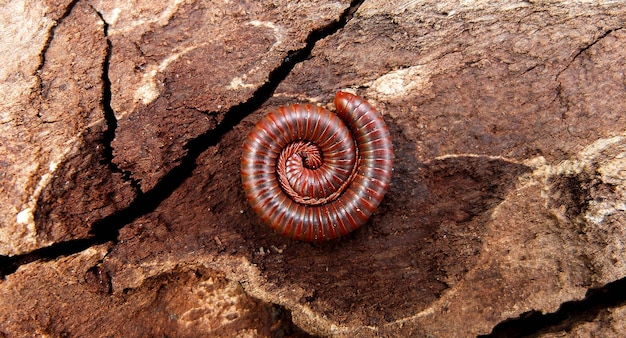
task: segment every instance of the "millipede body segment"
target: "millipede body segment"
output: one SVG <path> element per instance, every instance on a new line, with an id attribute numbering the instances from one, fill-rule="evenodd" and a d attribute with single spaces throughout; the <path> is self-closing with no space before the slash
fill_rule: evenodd
<path id="1" fill-rule="evenodd" d="M 346 235 L 365 223 L 378 206 L 387 190 L 391 179 L 394 155 L 389 131 L 380 114 L 364 99 L 346 92 L 338 92 L 335 97 L 336 114 L 316 105 L 306 104 L 295 104 L 277 108 L 259 121 L 244 142 L 241 166 L 242 183 L 248 200 L 261 219 L 277 232 L 294 239 L 308 241 L 323 241 Z"/>

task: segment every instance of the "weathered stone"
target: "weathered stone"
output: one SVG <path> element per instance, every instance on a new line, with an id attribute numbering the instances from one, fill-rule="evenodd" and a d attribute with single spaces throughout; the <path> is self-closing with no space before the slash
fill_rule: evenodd
<path id="1" fill-rule="evenodd" d="M 113 45 L 110 72 L 113 97 L 112 106 L 120 122 L 113 145 L 116 163 L 122 168 L 131 172 L 133 178 L 139 180 L 143 191 L 151 190 L 162 176 L 177 164 L 186 151 L 183 147 L 188 141 L 216 126 L 231 107 L 249 99 L 256 90 L 267 81 L 268 74 L 280 65 L 291 52 L 304 47 L 307 34 L 337 19 L 349 3 L 345 1 L 327 1 L 296 4 L 288 1 L 244 2 L 175 2 L 155 6 L 152 2 L 147 2 L 138 8 L 126 8 L 126 2 L 108 2 L 96 5 L 109 25 L 109 34 Z"/>
<path id="2" fill-rule="evenodd" d="M 571 337 L 583 337 L 587 336 L 594 337 L 620 337 L 626 330 L 626 308 L 622 307 L 609 309 L 598 316 L 598 317 L 591 321 L 580 324 L 571 329 L 555 332 L 543 334 L 540 336 L 543 338 Z"/>
<path id="3" fill-rule="evenodd" d="M 4 336 L 113 336 L 136 337 L 154 336 L 219 337 L 272 337 L 297 333 L 290 325 L 288 314 L 279 307 L 248 297 L 237 282 L 227 280 L 219 273 L 197 266 L 179 266 L 165 273 L 143 280 L 140 286 L 111 295 L 110 278 L 102 263 L 109 245 L 92 247 L 84 252 L 50 262 L 29 264 L 22 267 L 0 284 L 0 306 L 3 310 L 0 314 L 0 333 Z"/>
<path id="4" fill-rule="evenodd" d="M 277 317 L 265 314 L 275 303 L 290 311 L 296 324 L 312 334 L 327 336 L 472 336 L 489 333 L 499 323 L 531 311 L 555 312 L 563 302 L 582 299 L 588 290 L 625 277 L 624 249 L 626 198 L 626 136 L 624 71 L 626 35 L 622 29 L 626 11 L 619 3 L 475 2 L 461 4 L 443 1 L 364 2 L 346 24 L 328 36 L 310 33 L 328 26 L 346 10 L 348 2 L 181 2 L 132 4 L 96 1 L 76 4 L 70 11 L 29 8 L 42 35 L 22 66 L 31 80 L 2 75 L 29 90 L 29 97 L 6 91 L 2 143 L 2 207 L 9 221 L 0 228 L 4 255 L 15 255 L 56 241 L 86 237 L 94 222 L 127 206 L 134 193 L 121 177 L 143 191 L 121 215 L 97 226 L 120 230 L 115 241 L 69 256 L 25 264 L 0 283 L 0 315 L 5 335 L 81 333 L 94 331 L 99 318 L 110 318 L 98 334 L 114 334 L 115 324 L 136 327 L 125 335 L 197 335 L 203 331 L 225 336 L 257 330 L 261 336 L 274 335 Z M 249 207 L 240 184 L 241 143 L 254 124 L 269 110 L 287 102 L 311 102 L 328 106 L 336 89 L 355 91 L 379 108 L 391 130 L 396 156 L 391 189 L 367 225 L 344 238 L 324 244 L 295 243 L 272 232 Z M 261 90 L 273 72 L 309 43 L 308 37 L 321 37 L 306 60 L 297 64 L 258 111 L 237 110 L 248 101 L 265 99 Z M 591 322 L 576 329 L 603 332 L 619 329 L 620 308 L 605 310 L 616 323 Z M 236 317 L 225 321 L 215 299 L 234 299 Z M 59 143 L 76 150 L 54 163 Z M 57 178 L 36 184 L 53 162 Z M 37 147 L 45 150 L 41 157 L 14 157 Z M 19 227 L 15 219 L 30 220 L 29 228 Z M 61 95 L 61 81 L 74 95 Z M 62 114 L 68 105 L 81 114 Z M 111 130 L 115 132 L 111 150 L 107 141 Z M 40 135 L 60 134 L 53 142 Z M 280 318 L 282 333 L 292 332 Z M 43 61 L 32 56 L 44 48 Z M 253 310 L 265 313 L 247 318 Z M 111 100 L 106 102 L 108 80 Z"/>
<path id="5" fill-rule="evenodd" d="M 0 213 L 4 216 L 0 228 L 0 255 L 13 255 L 22 253 L 63 240 L 86 237 L 93 222 L 128 205 L 134 196 L 133 188 L 122 180 L 120 173 L 112 171 L 106 163 L 104 140 L 107 127 L 102 105 L 103 85 L 103 65 L 106 61 L 107 46 L 102 23 L 97 14 L 88 4 L 78 3 L 66 16 L 60 17 L 69 4 L 60 4 L 54 9 L 48 9 L 38 2 L 18 2 L 3 5 L 3 27 L 7 28 L 2 45 L 7 56 L 0 78 L 2 98 L 1 102 L 0 165 L 2 169 Z"/>

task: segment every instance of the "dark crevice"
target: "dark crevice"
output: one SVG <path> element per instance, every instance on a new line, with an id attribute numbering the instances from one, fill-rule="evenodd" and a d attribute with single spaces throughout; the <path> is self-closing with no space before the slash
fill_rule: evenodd
<path id="1" fill-rule="evenodd" d="M 80 252 L 94 245 L 104 243 L 108 241 L 98 241 L 92 237 L 90 238 L 72 240 L 51 245 L 51 246 L 34 250 L 28 253 L 14 256 L 0 256 L 0 276 L 3 280 L 8 275 L 16 271 L 19 266 L 40 260 L 45 261 L 52 260 L 59 257 L 66 256 Z"/>
<path id="2" fill-rule="evenodd" d="M 0 276 L 4 277 L 16 271 L 19 266 L 38 260 L 46 261 L 77 253 L 95 245 L 117 241 L 119 230 L 139 217 L 151 213 L 181 185 L 187 178 L 191 176 L 196 167 L 196 159 L 206 150 L 219 143 L 224 134 L 230 131 L 242 120 L 256 110 L 271 97 L 276 88 L 289 74 L 297 64 L 306 60 L 310 55 L 317 41 L 325 38 L 335 33 L 345 26 L 364 0 L 354 0 L 351 4 L 342 14 L 339 19 L 319 29 L 312 31 L 305 40 L 305 47 L 288 53 L 282 64 L 269 73 L 267 81 L 256 90 L 248 100 L 230 108 L 224 117 L 223 121 L 214 128 L 189 141 L 185 147 L 187 154 L 181 158 L 180 164 L 171 170 L 150 190 L 140 195 L 127 207 L 94 223 L 89 238 L 79 239 L 56 243 L 48 247 L 35 250 L 25 254 L 13 256 L 0 256 Z M 103 71 L 104 89 L 103 105 L 108 126 L 105 138 L 109 147 L 105 150 L 105 156 L 110 164 L 113 156 L 110 142 L 115 136 L 115 131 L 117 124 L 113 110 L 110 105 L 111 97 L 111 85 L 108 75 L 108 67 L 111 50 L 110 42 L 108 42 L 107 56 Z M 107 27 L 105 21 L 105 35 Z"/>
<path id="3" fill-rule="evenodd" d="M 593 41 L 579 50 L 577 54 L 572 58 L 572 62 L 577 59 L 580 55 L 588 50 L 600 41 L 606 37 L 613 32 L 619 29 L 620 28 L 616 29 L 610 29 L 606 31 L 601 35 Z"/>
<path id="4" fill-rule="evenodd" d="M 288 75 L 295 65 L 305 60 L 311 54 L 316 42 L 336 32 L 346 24 L 349 16 L 351 16 L 363 0 L 354 2 L 341 16 L 339 20 L 309 34 L 306 40 L 306 44 L 303 48 L 289 53 L 284 62 L 270 73 L 266 82 L 258 88 L 248 100 L 230 108 L 221 123 L 214 128 L 190 140 L 184 147 L 187 152 L 181 159 L 180 164 L 168 172 L 152 189 L 136 200 L 127 208 L 94 224 L 92 232 L 96 237 L 101 238 L 105 241 L 115 240 L 121 227 L 130 223 L 137 218 L 153 211 L 179 187 L 187 178 L 191 176 L 196 167 L 196 159 L 209 148 L 216 145 L 221 140 L 222 136 L 231 130 L 243 119 L 256 110 L 271 97 L 274 91 L 278 86 Z"/>
<path id="5" fill-rule="evenodd" d="M 592 321 L 600 315 L 609 309 L 626 305 L 626 278 L 621 279 L 610 283 L 600 288 L 589 290 L 584 299 L 577 301 L 571 301 L 563 303 L 556 312 L 544 314 L 538 311 L 533 311 L 522 314 L 517 318 L 504 321 L 495 326 L 491 333 L 482 337 L 537 337 L 544 334 L 566 331 L 570 331 L 578 325 Z"/>
<path id="6" fill-rule="evenodd" d="M 111 82 L 109 76 L 109 68 L 112 51 L 112 44 L 108 36 L 108 30 L 109 26 L 102 14 L 92 7 L 99 17 L 103 24 L 103 33 L 106 40 L 106 44 L 105 59 L 102 66 L 102 81 L 103 85 L 102 100 L 102 107 L 107 128 L 103 134 L 103 161 L 113 173 L 121 174 L 123 180 L 129 182 L 138 196 L 140 196 L 142 191 L 138 180 L 133 179 L 130 172 L 122 170 L 118 165 L 113 162 L 114 157 L 112 143 L 115 138 L 116 132 L 118 125 L 116 116 L 111 104 L 112 99 Z"/>
<path id="7" fill-rule="evenodd" d="M 596 44 L 606 37 L 612 33 L 621 29 L 623 28 L 621 27 L 617 28 L 615 28 L 606 30 L 604 33 L 585 46 L 579 49 L 578 51 L 562 70 L 561 70 L 556 74 L 555 78 L 557 82 L 559 82 L 559 78 L 561 74 L 565 72 L 571 66 L 575 60 L 577 60 L 580 55 L 587 51 Z"/>
<path id="8" fill-rule="evenodd" d="M 306 40 L 306 46 L 301 49 L 289 52 L 282 64 L 269 74 L 268 80 L 255 92 L 249 100 L 233 107 L 226 113 L 223 121 L 215 128 L 189 141 L 185 147 L 187 151 L 180 164 L 165 175 L 154 188 L 144 194 L 140 193 L 139 184 L 130 177 L 130 173 L 122 170 L 113 163 L 113 149 L 111 144 L 115 136 L 117 121 L 111 105 L 111 84 L 108 74 L 112 47 L 107 35 L 108 25 L 100 13 L 98 13 L 104 24 L 104 33 L 107 38 L 106 60 L 103 64 L 103 93 L 102 102 L 107 128 L 103 136 L 104 148 L 103 157 L 110 169 L 114 172 L 121 173 L 124 179 L 130 181 L 138 193 L 137 198 L 126 208 L 95 223 L 89 238 L 72 240 L 58 243 L 17 256 L 0 256 L 0 276 L 4 277 L 16 271 L 20 266 L 38 260 L 47 261 L 77 253 L 95 245 L 116 241 L 120 229 L 141 216 L 152 212 L 186 180 L 195 171 L 197 158 L 207 149 L 217 144 L 226 133 L 231 130 L 243 119 L 269 99 L 277 87 L 288 75 L 295 65 L 309 57 L 317 41 L 332 35 L 345 26 L 364 0 L 355 0 L 339 19 L 320 29 L 310 33 Z M 490 334 L 481 337 L 535 337 L 541 334 L 571 330 L 577 325 L 594 320 L 608 309 L 626 305 L 626 277 L 596 289 L 590 289 L 582 300 L 563 303 L 556 312 L 544 314 L 538 311 L 527 312 L 517 318 L 506 320 L 495 326 Z M 45 63 L 45 55 L 52 41 L 56 27 L 70 14 L 78 0 L 74 0 L 53 26 L 41 54 L 41 59 L 36 74 L 40 76 Z M 588 45 L 580 49 L 572 59 L 572 62 L 594 45 L 617 29 L 612 29 L 607 31 Z"/>
<path id="9" fill-rule="evenodd" d="M 612 33 L 620 30 L 624 27 L 619 27 L 606 30 L 598 37 L 591 42 L 579 49 L 578 51 L 572 58 L 565 66 L 564 68 L 558 71 L 555 77 L 555 81 L 557 85 L 556 92 L 555 100 L 558 100 L 560 106 L 565 108 L 562 114 L 562 120 L 565 121 L 566 114 L 569 112 L 569 99 L 565 95 L 563 91 L 563 87 L 560 78 L 563 73 L 567 71 L 574 62 L 585 52 Z M 577 137 L 572 133 L 569 125 L 566 125 L 566 130 L 570 136 Z"/>

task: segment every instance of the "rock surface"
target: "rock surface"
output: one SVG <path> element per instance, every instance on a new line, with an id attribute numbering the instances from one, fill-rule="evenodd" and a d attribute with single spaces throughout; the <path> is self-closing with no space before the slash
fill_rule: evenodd
<path id="1" fill-rule="evenodd" d="M 625 9 L 617 2 L 475 2 L 422 1 L 350 3 L 346 1 L 291 2 L 287 1 L 168 2 L 80 1 L 33 2 L 24 0 L 3 4 L 0 13 L 3 67 L 0 71 L 0 211 L 5 215 L 0 226 L 0 269 L 5 275 L 0 287 L 0 335 L 247 336 L 472 336 L 490 333 L 498 323 L 532 312 L 555 312 L 564 302 L 582 300 L 588 291 L 626 277 L 623 242 L 626 233 L 626 84 L 624 77 L 626 55 Z M 293 242 L 271 232 L 249 207 L 240 185 L 239 166 L 242 142 L 253 125 L 270 109 L 292 102 L 310 102 L 327 106 L 338 89 L 350 90 L 364 97 L 383 113 L 394 141 L 396 158 L 391 188 L 377 211 L 366 225 L 345 238 L 322 244 Z M 579 334 L 619 332 L 623 325 L 623 309 L 614 303 L 594 317 L 573 324 Z M 541 331 L 547 336 L 567 335 L 568 328 Z"/>
<path id="2" fill-rule="evenodd" d="M 111 280 L 101 264 L 110 246 L 104 245 L 88 249 L 78 254 L 59 259 L 52 263 L 34 263 L 7 277 L 0 292 L 2 300 L 2 327 L 4 334 L 20 336 L 26 334 L 53 336 L 180 336 L 245 337 L 264 336 L 268 337 L 294 334 L 288 314 L 280 308 L 249 297 L 237 282 L 225 279 L 221 274 L 203 267 L 193 267 L 175 268 L 164 274 L 144 280 L 140 287 L 130 289 L 111 295 Z M 32 302 L 36 299 L 44 300 L 45 306 L 40 302 Z"/>

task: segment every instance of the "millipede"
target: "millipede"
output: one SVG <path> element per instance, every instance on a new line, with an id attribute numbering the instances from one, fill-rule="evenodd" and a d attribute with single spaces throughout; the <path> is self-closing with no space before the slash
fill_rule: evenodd
<path id="1" fill-rule="evenodd" d="M 244 142 L 241 169 L 242 184 L 248 201 L 263 222 L 282 235 L 298 240 L 313 242 L 334 239 L 347 234 L 364 224 L 382 201 L 391 180 L 394 156 L 389 130 L 380 113 L 361 97 L 342 91 L 336 93 L 334 101 L 336 114 L 322 107 L 311 104 L 294 104 L 280 107 L 270 112 L 256 124 Z"/>

